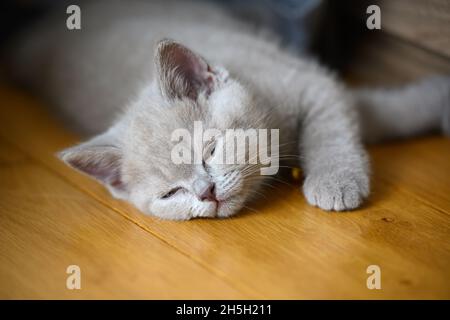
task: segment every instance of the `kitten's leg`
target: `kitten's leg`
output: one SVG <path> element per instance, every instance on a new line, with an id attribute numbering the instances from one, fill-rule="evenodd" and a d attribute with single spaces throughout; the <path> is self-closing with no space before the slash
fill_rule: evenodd
<path id="1" fill-rule="evenodd" d="M 352 101 L 343 88 L 331 79 L 321 77 L 311 84 L 305 86 L 301 99 L 302 111 L 300 137 L 300 146 L 305 177 L 303 191 L 308 202 L 325 210 L 334 210 L 339 211 L 357 208 L 369 193 L 369 172 L 368 157 L 361 143 L 357 114 Z"/>

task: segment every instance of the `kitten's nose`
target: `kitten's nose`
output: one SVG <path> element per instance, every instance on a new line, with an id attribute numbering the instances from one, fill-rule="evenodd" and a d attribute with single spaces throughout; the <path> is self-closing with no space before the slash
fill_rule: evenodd
<path id="1" fill-rule="evenodd" d="M 200 200 L 203 201 L 217 201 L 215 194 L 215 185 L 214 183 L 210 183 L 200 194 Z"/>

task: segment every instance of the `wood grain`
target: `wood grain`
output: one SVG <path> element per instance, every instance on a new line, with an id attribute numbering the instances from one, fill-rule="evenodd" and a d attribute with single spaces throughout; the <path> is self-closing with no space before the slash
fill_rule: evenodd
<path id="1" fill-rule="evenodd" d="M 394 1 L 384 0 L 379 2 L 382 13 L 382 29 L 437 53 L 445 56 L 450 59 L 450 0 L 396 0 Z"/>
<path id="2" fill-rule="evenodd" d="M 346 72 L 348 80 L 353 84 L 360 84 L 380 86 L 391 86 L 399 85 L 424 77 L 437 74 L 450 74 L 450 59 L 438 55 L 391 36 L 389 34 L 374 32 L 376 33 L 369 33 L 357 47 L 353 59 Z"/>
<path id="3" fill-rule="evenodd" d="M 157 260 L 150 274 L 161 274 L 171 265 L 164 265 L 179 258 L 181 263 L 187 263 L 204 268 L 209 278 L 194 278 L 197 285 L 188 292 L 187 285 L 177 284 L 182 288 L 178 296 L 208 295 L 211 286 L 205 282 L 222 280 L 216 290 L 233 295 L 233 287 L 237 298 L 243 295 L 261 298 L 388 298 L 405 299 L 428 298 L 450 298 L 450 201 L 450 140 L 439 137 L 428 137 L 409 142 L 400 142 L 370 148 L 374 164 L 372 196 L 360 210 L 348 213 L 327 213 L 307 205 L 299 190 L 301 181 L 293 180 L 278 184 L 261 200 L 235 218 L 222 220 L 195 220 L 187 222 L 165 221 L 143 215 L 126 203 L 112 199 L 103 188 L 91 180 L 67 168 L 54 157 L 54 152 L 76 142 L 77 138 L 61 128 L 36 101 L 12 89 L 0 88 L 0 116 L 3 124 L 0 128 L 0 136 L 22 152 L 15 156 L 3 151 L 14 159 L 30 158 L 34 165 L 27 174 L 35 185 L 49 194 L 64 190 L 65 197 L 82 197 L 83 201 L 42 202 L 38 206 L 27 197 L 9 200 L 10 207 L 23 206 L 22 211 L 32 218 L 42 214 L 50 227 L 43 237 L 28 238 L 32 246 L 43 246 L 42 242 L 52 244 L 56 250 L 64 250 L 67 232 L 59 234 L 54 232 L 63 221 L 47 213 L 48 207 L 61 212 L 72 211 L 71 217 L 62 228 L 72 228 L 74 237 L 80 232 L 79 225 L 87 223 L 98 225 L 99 235 L 81 234 L 87 242 L 90 237 L 97 239 L 104 237 L 102 244 L 110 250 L 120 250 L 120 237 L 111 236 L 109 230 L 125 228 L 129 238 L 136 234 L 136 241 L 126 246 L 130 251 L 126 257 L 141 268 L 152 259 L 142 257 L 143 241 L 162 241 L 161 247 L 154 251 L 158 257 L 165 249 L 172 256 Z M 34 278 L 27 286 L 0 281 L 0 293 L 15 290 L 16 296 L 39 297 L 39 281 Z M 382 272 L 382 290 L 368 290 L 366 286 L 366 268 L 373 264 L 380 265 Z M 102 260 L 111 261 L 111 257 L 97 252 L 97 268 L 108 274 L 114 271 Z M 8 277 L 20 278 L 34 266 L 32 260 L 27 266 L 9 272 Z M 55 270 L 65 263 L 57 262 L 58 256 L 48 256 L 49 270 Z M 112 296 L 105 290 L 95 291 L 95 282 L 90 297 L 104 298 Z M 74 259 L 86 255 L 87 246 L 82 246 L 70 253 Z M 137 292 L 143 292 L 148 284 L 144 279 L 133 283 Z M 23 222 L 19 230 L 9 225 L 11 236 L 18 237 L 17 232 L 27 230 L 27 225 Z M 20 184 L 21 179 L 14 179 L 12 170 L 1 170 L 7 178 Z M 170 279 L 161 277 L 157 285 L 163 291 L 165 281 L 171 286 Z M 132 274 L 136 271 L 124 265 L 121 270 Z M 122 282 L 124 295 L 133 291 Z M 1 242 L 0 247 L 3 251 L 12 244 Z M 102 212 L 109 212 L 104 225 Z M 0 214 L 10 216 L 5 208 Z M 44 171 L 49 177 L 41 180 L 37 177 L 45 176 Z M 131 221 L 135 223 L 133 228 L 128 226 Z M 184 253 L 177 256 L 173 251 Z M 188 283 L 190 279 L 179 279 Z"/>
<path id="4" fill-rule="evenodd" d="M 150 235 L 134 223 L 125 219 L 110 209 L 75 188 L 0 139 L 0 223 L 0 298 L 5 299 L 29 298 L 60 299 L 85 299 L 112 298 L 116 299 L 169 298 L 192 298 L 211 299 L 236 298 L 249 297 L 162 241 Z M 66 270 L 69 265 L 78 265 L 81 270 L 81 290 L 69 290 L 66 286 Z"/>
<path id="5" fill-rule="evenodd" d="M 381 15 L 381 30 L 386 33 L 393 35 L 405 41 L 432 52 L 450 59 L 450 0 L 377 0 L 369 1 L 353 0 L 348 2 L 349 8 L 355 18 L 361 21 L 364 26 L 368 15 L 365 11 L 369 5 L 375 4 L 380 7 Z"/>

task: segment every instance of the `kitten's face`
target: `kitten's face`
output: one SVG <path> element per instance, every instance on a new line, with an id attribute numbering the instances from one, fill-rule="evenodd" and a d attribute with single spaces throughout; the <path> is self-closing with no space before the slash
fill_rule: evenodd
<path id="1" fill-rule="evenodd" d="M 107 132 L 86 143 L 67 150 L 62 153 L 62 159 L 73 167 L 90 175 L 105 184 L 114 196 L 130 201 L 143 212 L 168 219 L 188 219 L 196 217 L 228 217 L 238 212 L 255 192 L 263 178 L 259 171 L 259 165 L 237 164 L 225 164 L 221 161 L 216 161 L 224 147 L 226 129 L 266 128 L 267 117 L 255 103 L 248 91 L 232 78 L 221 68 L 209 66 L 203 59 L 185 47 L 170 41 L 163 41 L 159 45 L 155 55 L 157 75 L 154 85 L 143 92 L 119 122 Z M 179 164 L 174 158 L 174 147 L 184 147 L 191 155 L 191 162 Z M 202 129 L 217 129 L 211 137 L 204 141 L 196 135 L 195 124 L 201 123 Z M 184 129 L 192 139 L 173 139 L 173 133 L 180 129 Z M 255 154 L 246 154 L 249 158 L 258 156 Z"/>

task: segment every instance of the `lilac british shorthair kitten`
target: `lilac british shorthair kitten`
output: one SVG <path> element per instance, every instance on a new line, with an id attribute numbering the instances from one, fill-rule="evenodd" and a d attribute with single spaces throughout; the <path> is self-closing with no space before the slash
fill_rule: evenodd
<path id="1" fill-rule="evenodd" d="M 256 33 L 244 23 L 211 4 L 185 1 L 179 2 L 100 1 L 82 6 L 82 30 L 68 30 L 61 16 L 46 21 L 25 38 L 15 55 L 16 70 L 23 80 L 51 101 L 77 131 L 94 136 L 90 140 L 62 151 L 59 156 L 70 166 L 94 178 L 106 186 L 114 197 L 128 201 L 145 213 L 168 219 L 184 220 L 199 217 L 228 217 L 235 214 L 260 193 L 259 189 L 271 181 L 270 176 L 261 175 L 259 164 L 215 164 L 209 161 L 223 143 L 225 130 L 257 128 L 279 129 L 279 164 L 296 159 L 301 166 L 305 177 L 302 190 L 307 202 L 324 210 L 343 211 L 358 208 L 369 194 L 370 186 L 368 156 L 362 143 L 411 136 L 435 129 L 450 133 L 450 78 L 434 77 L 395 90 L 373 89 L 350 91 L 327 70 L 314 62 L 294 56 L 281 47 L 276 38 Z M 219 133 L 203 145 L 205 161 L 193 164 L 175 164 L 171 156 L 174 143 L 170 138 L 175 129 L 184 128 L 191 132 L 195 121 L 201 121 L 204 128 L 216 128 Z"/>

